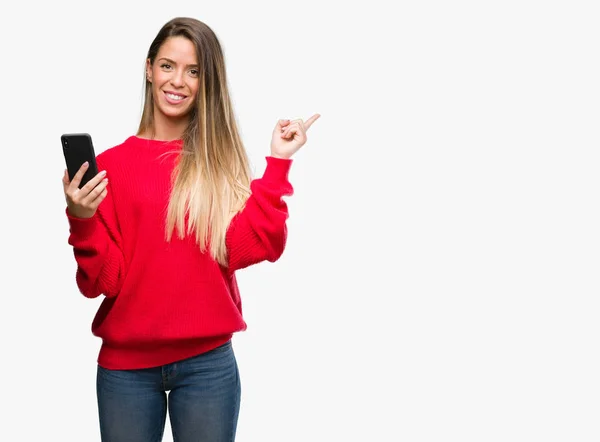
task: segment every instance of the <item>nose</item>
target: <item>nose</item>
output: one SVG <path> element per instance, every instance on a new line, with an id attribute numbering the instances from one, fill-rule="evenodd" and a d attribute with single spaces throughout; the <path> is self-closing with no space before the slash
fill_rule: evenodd
<path id="1" fill-rule="evenodd" d="M 173 86 L 176 87 L 182 87 L 184 84 L 184 80 L 183 75 L 184 77 L 184 72 L 181 70 L 176 70 L 171 77 L 170 81 Z"/>

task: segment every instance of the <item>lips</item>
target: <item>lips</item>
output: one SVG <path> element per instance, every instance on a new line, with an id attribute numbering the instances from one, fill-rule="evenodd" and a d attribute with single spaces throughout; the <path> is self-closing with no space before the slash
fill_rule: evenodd
<path id="1" fill-rule="evenodd" d="M 174 105 L 179 104 L 184 101 L 187 96 L 177 93 L 164 91 L 164 94 L 167 102 Z"/>

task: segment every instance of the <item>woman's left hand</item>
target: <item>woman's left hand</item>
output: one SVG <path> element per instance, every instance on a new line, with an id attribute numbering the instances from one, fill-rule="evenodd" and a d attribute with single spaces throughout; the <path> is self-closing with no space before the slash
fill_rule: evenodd
<path id="1" fill-rule="evenodd" d="M 302 119 L 286 120 L 278 120 L 272 136 L 271 149 L 271 156 L 275 157 L 289 159 L 307 142 L 306 132 L 310 127 L 320 116 L 320 114 L 315 114 L 303 123 Z"/>

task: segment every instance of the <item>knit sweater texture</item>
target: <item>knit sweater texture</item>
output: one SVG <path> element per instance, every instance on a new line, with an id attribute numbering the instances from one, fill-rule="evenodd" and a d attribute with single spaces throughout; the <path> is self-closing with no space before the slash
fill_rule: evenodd
<path id="1" fill-rule="evenodd" d="M 275 262 L 282 254 L 286 245 L 288 209 L 283 197 L 294 194 L 288 176 L 292 160 L 267 156 L 263 175 L 251 181 L 251 194 L 242 210 L 235 215 L 228 227 L 226 238 L 228 265 L 223 267 L 198 247 L 194 234 L 181 239 L 175 231 L 170 242 L 165 239 L 166 214 L 172 186 L 171 176 L 181 149 L 181 140 L 167 142 L 131 136 L 121 144 L 99 154 L 96 159 L 99 171 L 106 170 L 109 181 L 107 195 L 92 218 L 76 218 L 66 211 L 69 227 L 69 243 L 72 247 L 77 265 L 76 282 L 80 292 L 88 298 L 104 297 L 92 322 L 92 333 L 103 341 L 98 356 L 98 365 L 110 369 L 136 369 L 160 366 L 203 353 L 219 346 L 247 327 L 242 314 L 242 303 L 235 274 L 239 270 L 264 261 Z"/>

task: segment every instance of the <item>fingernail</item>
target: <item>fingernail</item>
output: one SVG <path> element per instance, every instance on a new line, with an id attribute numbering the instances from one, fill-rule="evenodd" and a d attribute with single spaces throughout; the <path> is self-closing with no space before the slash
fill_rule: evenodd
<path id="1" fill-rule="evenodd" d="M 89 164 L 89 162 L 87 161 L 83 163 L 84 164 L 82 165 L 87 167 Z"/>
<path id="2" fill-rule="evenodd" d="M 104 176 L 104 174 L 105 176 L 107 172 L 106 171 L 106 170 L 104 170 L 99 173 Z"/>

